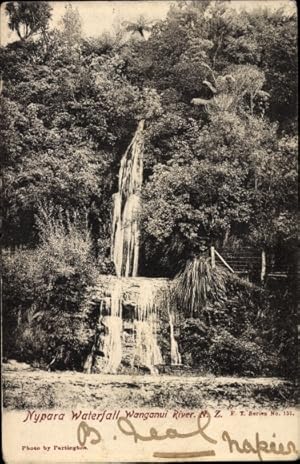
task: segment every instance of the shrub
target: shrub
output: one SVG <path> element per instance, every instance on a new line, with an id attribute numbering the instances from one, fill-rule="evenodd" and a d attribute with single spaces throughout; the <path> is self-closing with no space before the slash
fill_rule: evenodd
<path id="1" fill-rule="evenodd" d="M 87 356 L 90 351 L 94 333 L 89 316 L 85 311 L 77 314 L 64 312 L 52 308 L 30 321 L 26 321 L 16 329 L 16 334 L 18 341 L 16 353 L 18 358 L 33 364 L 37 363 L 42 367 L 48 366 L 52 369 L 71 369 L 82 370 Z"/>
<path id="2" fill-rule="evenodd" d="M 279 355 L 285 357 L 282 347 L 274 342 L 270 343 L 270 333 L 277 332 L 273 325 L 276 305 L 271 309 L 271 296 L 268 290 L 252 284 L 233 275 L 227 274 L 224 279 L 224 286 L 222 285 L 219 297 L 207 298 L 205 303 L 198 312 L 198 317 L 188 319 L 182 324 L 179 345 L 183 357 L 191 366 L 199 368 L 203 371 L 210 372 L 216 375 L 244 375 L 248 376 L 259 375 L 285 375 Z M 191 298 L 194 289 L 189 289 L 187 295 Z M 193 295 L 198 295 L 196 290 Z M 280 328 L 277 322 L 276 327 Z"/>
<path id="3" fill-rule="evenodd" d="M 193 367 L 196 367 L 206 374 L 208 372 L 217 375 L 233 375 L 258 376 L 275 375 L 277 371 L 277 367 L 278 361 L 275 355 L 266 352 L 262 346 L 248 339 L 247 336 L 238 338 L 232 335 L 229 331 L 217 327 L 209 328 L 199 319 L 188 319 L 183 325 L 179 342 L 180 349 L 183 359 Z"/>
<path id="4" fill-rule="evenodd" d="M 39 228 L 40 244 L 37 251 L 40 255 L 41 270 L 47 284 L 48 289 L 51 293 L 52 305 L 56 303 L 61 309 L 74 310 L 78 309 L 83 298 L 85 288 L 94 283 L 97 273 L 94 263 L 93 249 L 92 240 L 88 229 L 87 222 L 82 220 L 76 211 L 71 215 L 60 210 L 55 216 L 52 209 L 41 209 L 37 223 Z"/>
<path id="5" fill-rule="evenodd" d="M 77 213 L 65 214 L 61 211 L 55 214 L 51 208 L 47 210 L 41 208 L 38 220 L 40 242 L 35 250 L 19 250 L 11 256 L 4 257 L 4 344 L 6 356 L 15 356 L 22 360 L 31 362 L 35 360 L 46 363 L 62 355 L 59 363 L 65 367 L 80 367 L 82 354 L 91 342 L 92 333 L 89 329 L 90 322 L 87 317 L 77 318 L 84 303 L 87 288 L 95 283 L 97 272 L 94 262 L 91 238 L 86 223 L 81 221 Z"/>
<path id="6" fill-rule="evenodd" d="M 198 367 L 204 371 L 210 370 L 207 364 L 207 355 L 210 344 L 211 336 L 211 330 L 198 318 L 190 318 L 185 320 L 181 328 L 178 342 L 179 346 L 179 350 L 182 356 L 183 363 L 194 367 Z"/>
<path id="7" fill-rule="evenodd" d="M 255 343 L 244 338 L 237 338 L 224 329 L 218 332 L 216 331 L 211 341 L 211 345 L 208 352 L 208 357 L 214 361 L 215 374 L 228 375 L 262 376 L 273 375 L 276 370 L 277 361 L 276 357 L 266 353 L 262 347 Z"/>

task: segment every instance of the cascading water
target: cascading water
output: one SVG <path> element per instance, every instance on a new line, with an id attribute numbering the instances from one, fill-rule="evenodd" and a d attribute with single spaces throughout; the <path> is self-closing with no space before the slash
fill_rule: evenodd
<path id="1" fill-rule="evenodd" d="M 105 364 L 103 368 L 103 372 L 110 373 L 116 373 L 122 358 L 122 308 L 121 303 L 122 289 L 121 282 L 118 278 L 111 289 L 110 310 L 110 315 L 103 317 L 102 323 L 106 328 L 106 334 L 104 341 L 103 351 L 105 358 Z"/>
<path id="2" fill-rule="evenodd" d="M 111 244 L 111 258 L 114 263 L 117 277 L 112 279 L 110 287 L 110 304 L 105 305 L 105 314 L 99 315 L 104 334 L 99 345 L 102 353 L 101 372 L 116 373 L 121 363 L 123 354 L 122 338 L 123 324 L 123 317 L 122 310 L 124 301 L 123 286 L 129 280 L 134 281 L 138 273 L 139 253 L 139 227 L 140 195 L 143 179 L 144 120 L 140 120 L 133 138 L 121 160 L 119 172 L 118 192 L 113 195 L 113 206 Z M 169 289 L 164 295 L 164 301 L 161 302 L 152 279 L 138 278 L 137 292 L 135 297 L 134 314 L 132 326 L 134 335 L 134 349 L 131 361 L 132 367 L 136 366 L 147 369 L 152 373 L 156 372 L 155 366 L 163 364 L 163 360 L 157 339 L 159 308 L 164 307 L 168 309 L 170 330 L 171 364 L 181 364 L 181 360 L 174 334 L 173 316 L 169 309 L 170 295 Z"/>
<path id="3" fill-rule="evenodd" d="M 137 302 L 135 310 L 135 319 L 134 323 L 135 333 L 135 350 L 132 363 L 147 367 L 151 373 L 156 373 L 155 365 L 163 364 L 163 360 L 157 340 L 158 324 L 158 310 L 155 301 L 155 296 L 154 289 L 149 280 L 145 280 L 141 282 L 139 294 L 137 296 Z"/>
<path id="4" fill-rule="evenodd" d="M 174 316 L 168 305 L 169 322 L 170 332 L 170 347 L 171 361 L 171 365 L 181 365 L 182 363 L 181 356 L 178 348 L 178 344 L 175 338 L 174 333 L 174 324 L 173 319 L 174 321 Z"/>
<path id="5" fill-rule="evenodd" d="M 104 339 L 103 348 L 105 363 L 102 371 L 113 373 L 117 371 L 122 359 L 122 277 L 136 277 L 138 273 L 139 251 L 139 227 L 140 195 L 143 179 L 143 142 L 144 120 L 140 120 L 136 132 L 123 157 L 122 157 L 119 171 L 118 192 L 113 195 L 113 207 L 111 245 L 111 258 L 114 263 L 117 276 L 115 284 L 111 291 L 111 300 L 110 315 L 102 317 L 102 323 L 105 327 L 106 335 Z M 157 307 L 154 300 L 154 290 L 149 282 L 143 281 L 137 299 L 133 326 L 135 334 L 135 349 L 132 363 L 149 369 L 151 373 L 155 372 L 154 366 L 163 362 L 160 350 L 157 341 Z"/>
<path id="6" fill-rule="evenodd" d="M 140 209 L 140 192 L 143 180 L 143 147 L 144 143 L 143 138 L 144 120 L 140 120 L 136 132 L 122 159 L 119 171 L 118 192 L 113 195 L 113 218 L 111 244 L 111 258 L 115 265 L 116 272 L 117 276 L 133 277 L 137 276 L 138 270 L 139 248 L 139 234 L 138 217 Z"/>

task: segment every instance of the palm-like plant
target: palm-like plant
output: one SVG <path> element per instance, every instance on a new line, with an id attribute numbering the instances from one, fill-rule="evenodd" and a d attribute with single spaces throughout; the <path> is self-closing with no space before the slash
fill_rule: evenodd
<path id="1" fill-rule="evenodd" d="M 211 302 L 223 299 L 225 295 L 225 283 L 227 275 L 227 271 L 225 269 L 218 267 L 212 268 L 211 262 L 210 258 L 200 257 L 196 257 L 187 263 L 185 267 L 175 278 L 175 292 L 176 298 L 182 309 L 192 317 L 198 315 L 206 306 L 209 301 Z"/>
<path id="2" fill-rule="evenodd" d="M 140 15 L 137 19 L 135 22 L 125 21 L 122 23 L 125 27 L 126 25 L 126 29 L 128 32 L 132 32 L 132 34 L 137 33 L 139 33 L 144 39 L 145 37 L 144 32 L 147 31 L 151 31 L 153 22 L 149 20 L 142 15 Z"/>

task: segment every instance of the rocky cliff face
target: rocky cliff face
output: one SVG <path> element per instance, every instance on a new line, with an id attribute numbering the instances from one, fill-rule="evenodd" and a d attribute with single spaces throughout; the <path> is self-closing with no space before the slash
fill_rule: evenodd
<path id="1" fill-rule="evenodd" d="M 114 276 L 100 276 L 97 285 L 89 290 L 87 304 L 93 307 L 93 312 L 97 314 L 93 346 L 83 369 L 87 372 L 137 372 L 141 371 L 155 373 L 159 367 L 168 364 L 180 364 L 180 358 L 176 341 L 176 319 L 172 309 L 172 281 L 162 278 L 127 277 L 118 278 Z"/>

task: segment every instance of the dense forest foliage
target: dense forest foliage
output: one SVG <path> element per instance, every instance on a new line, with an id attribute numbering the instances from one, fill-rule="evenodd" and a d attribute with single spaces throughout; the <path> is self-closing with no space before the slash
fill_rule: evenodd
<path id="1" fill-rule="evenodd" d="M 296 15 L 283 9 L 271 10 L 264 8 L 242 11 L 232 8 L 229 1 L 179 1 L 170 8 L 166 19 L 151 24 L 142 16 L 134 23 L 125 23 L 113 32 L 85 38 L 77 8 L 68 4 L 59 29 L 51 29 L 51 6 L 46 2 L 7 2 L 7 12 L 10 28 L 18 33 L 18 40 L 0 48 L 3 87 L 1 97 L 1 130 L 3 169 L 3 245 L 7 248 L 23 248 L 4 263 L 9 277 L 7 307 L 22 310 L 35 304 L 42 308 L 62 306 L 62 294 L 55 278 L 74 279 L 84 276 L 82 286 L 71 287 L 67 302 L 82 297 L 82 289 L 93 282 L 95 268 L 102 273 L 113 273 L 110 257 L 112 194 L 117 190 L 117 176 L 121 157 L 133 135 L 140 118 L 146 121 L 144 165 L 143 209 L 141 217 L 142 242 L 140 274 L 174 277 L 188 259 L 198 255 L 209 244 L 234 247 L 252 246 L 269 254 L 281 252 L 292 260 L 296 235 L 297 177 L 296 101 L 297 81 Z"/>

